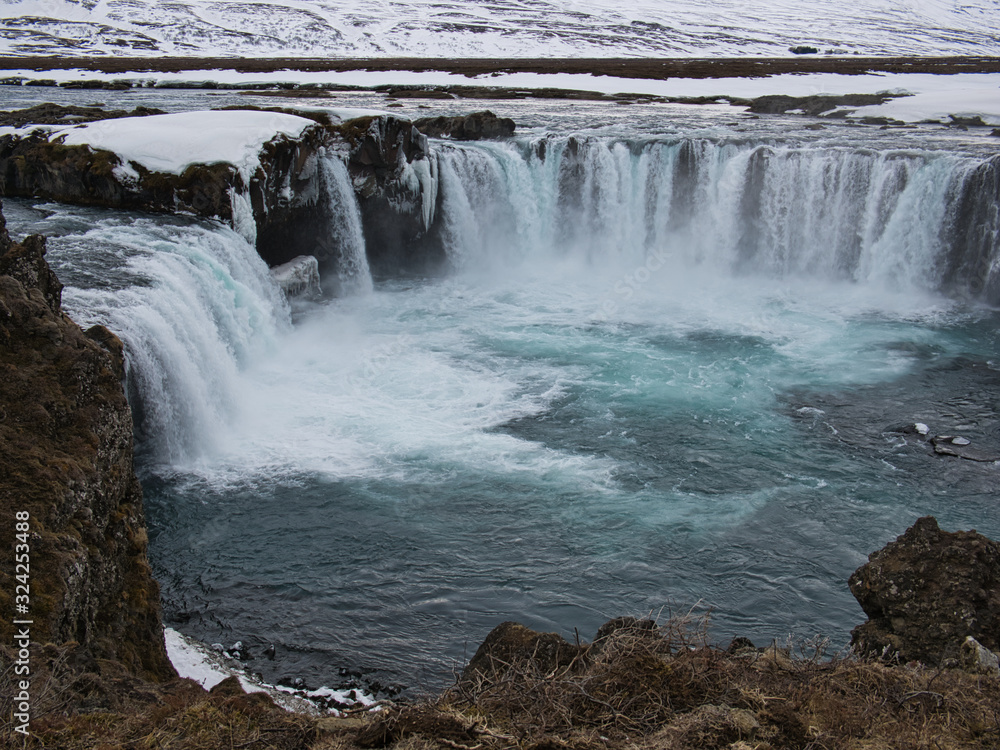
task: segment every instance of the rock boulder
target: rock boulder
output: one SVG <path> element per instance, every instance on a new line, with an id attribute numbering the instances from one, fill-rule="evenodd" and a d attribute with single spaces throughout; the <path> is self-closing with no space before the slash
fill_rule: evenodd
<path id="1" fill-rule="evenodd" d="M 852 631 L 852 644 L 858 652 L 878 656 L 894 656 L 903 661 L 917 661 L 934 666 L 957 659 L 963 643 L 969 635 L 990 651 L 1000 650 L 1000 544 L 972 531 L 945 532 L 940 529 L 934 517 L 922 517 L 898 539 L 869 556 L 869 561 L 849 578 L 850 589 L 870 619 Z"/>
<path id="2" fill-rule="evenodd" d="M 448 117 L 444 116 L 419 119 L 413 122 L 419 131 L 430 137 L 449 137 L 456 140 L 478 140 L 511 138 L 515 131 L 515 123 L 512 119 L 499 117 L 491 111 L 487 110 L 466 115 Z"/>
<path id="3" fill-rule="evenodd" d="M 496 626 L 488 635 L 462 673 L 462 682 L 473 682 L 480 676 L 494 679 L 512 666 L 522 670 L 531 669 L 541 674 L 547 674 L 561 667 L 568 667 L 581 652 L 582 648 L 570 643 L 556 633 L 540 633 L 513 621 L 508 621 Z"/>

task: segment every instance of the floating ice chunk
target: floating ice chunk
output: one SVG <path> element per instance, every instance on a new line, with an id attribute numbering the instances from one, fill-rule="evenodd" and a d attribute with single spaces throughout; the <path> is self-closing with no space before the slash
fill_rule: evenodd
<path id="1" fill-rule="evenodd" d="M 971 441 L 969 439 L 959 436 L 953 437 L 951 441 L 953 445 L 964 446 L 970 445 Z"/>
<path id="2" fill-rule="evenodd" d="M 929 434 L 929 428 L 926 424 L 922 423 L 915 423 L 914 427 L 917 433 L 921 435 L 925 435 Z"/>

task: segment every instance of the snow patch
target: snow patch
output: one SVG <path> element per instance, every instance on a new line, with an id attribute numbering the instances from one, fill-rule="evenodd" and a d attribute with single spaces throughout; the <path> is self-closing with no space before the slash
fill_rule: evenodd
<path id="1" fill-rule="evenodd" d="M 374 707 L 377 702 L 374 697 L 356 689 L 341 690 L 324 687 L 312 691 L 300 690 L 267 684 L 209 647 L 170 628 L 164 628 L 164 637 L 168 657 L 180 677 L 194 680 L 208 691 L 229 677 L 236 677 L 245 691 L 249 693 L 266 693 L 281 707 L 286 710 L 299 713 L 340 715 L 340 711 L 333 709 L 325 710 L 319 709 L 318 702 L 325 704 L 332 702 L 359 708 Z M 317 703 L 309 699 L 318 699 Z"/>
<path id="2" fill-rule="evenodd" d="M 52 131 L 50 139 L 61 138 L 64 145 L 83 145 L 116 153 L 124 160 L 133 161 L 154 172 L 181 174 L 192 164 L 230 163 L 235 166 L 246 184 L 260 165 L 260 151 L 264 144 L 280 135 L 295 138 L 314 122 L 308 119 L 288 114 L 239 110 L 235 111 L 200 111 L 106 120 Z"/>
<path id="3" fill-rule="evenodd" d="M 132 187 L 138 186 L 141 178 L 139 174 L 130 163 L 126 161 L 114 167 L 112 171 L 118 182 L 125 186 Z"/>

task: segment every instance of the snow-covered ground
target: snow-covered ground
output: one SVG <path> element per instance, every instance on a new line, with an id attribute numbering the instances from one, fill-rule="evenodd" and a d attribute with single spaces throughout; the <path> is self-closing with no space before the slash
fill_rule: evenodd
<path id="1" fill-rule="evenodd" d="M 46 70 L 44 77 L 62 83 L 86 80 L 127 80 L 145 85 L 208 81 L 226 85 L 287 84 L 327 84 L 368 88 L 383 85 L 444 86 L 475 86 L 523 89 L 551 88 L 590 91 L 608 94 L 628 93 L 673 97 L 725 97 L 750 98 L 779 93 L 789 96 L 863 94 L 886 92 L 909 94 L 882 104 L 857 108 L 854 117 L 887 117 L 906 122 L 934 121 L 948 123 L 951 117 L 981 117 L 986 124 L 1000 125 L 1000 73 L 942 75 L 907 73 L 875 73 L 866 75 L 806 74 L 786 74 L 755 78 L 682 79 L 654 80 L 563 73 L 549 74 L 524 73 L 498 74 L 473 78 L 442 72 L 387 71 L 309 72 L 284 70 L 267 73 L 245 73 L 229 70 L 197 71 L 167 74 L 129 73 L 103 73 L 79 70 Z M 120 154 L 125 141 L 115 138 L 115 125 L 96 124 L 72 137 L 74 143 L 88 142 L 98 147 L 97 136 L 115 145 Z M 190 121 L 175 115 L 178 126 L 183 122 L 206 133 L 217 132 L 219 142 L 232 137 L 232 131 L 215 130 L 210 122 Z M 228 112 L 212 113 L 225 127 L 251 127 L 255 122 L 246 112 L 222 123 Z M 327 110 L 344 119 L 378 112 L 371 110 L 340 109 Z M 35 70 L 10 70 L 6 75 L 26 81 L 40 76 Z M 163 130 L 164 143 L 183 143 L 184 137 Z M 139 131 L 139 150 L 150 148 Z M 145 118 L 140 128 L 152 127 L 156 120 Z M 295 127 L 300 118 L 288 118 L 288 127 Z M 229 143 L 228 148 L 238 148 L 238 143 Z M 469 102 L 470 110 L 479 105 Z"/>
<path id="2" fill-rule="evenodd" d="M 824 51 L 881 55 L 996 55 L 1000 37 L 1000 9 L 996 0 L 772 0 L 747 4 L 738 0 L 641 0 L 627 4 L 613 0 L 417 0 L 366 0 L 187 0 L 4 0 L 0 5 L 0 54 L 240 56 L 335 56 L 509 57 L 787 55 L 789 47 L 808 44 Z"/>

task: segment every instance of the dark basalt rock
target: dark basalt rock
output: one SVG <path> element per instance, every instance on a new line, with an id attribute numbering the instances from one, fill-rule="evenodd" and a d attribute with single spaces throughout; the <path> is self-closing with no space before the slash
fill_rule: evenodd
<path id="1" fill-rule="evenodd" d="M 897 657 L 903 661 L 917 661 L 934 666 L 956 658 L 967 636 L 971 636 L 992 651 L 1000 650 L 1000 544 L 972 531 L 944 532 L 932 516 L 920 519 L 897 540 L 869 556 L 869 562 L 857 570 L 848 580 L 851 591 L 869 617 L 869 621 L 852 630 L 852 645 L 858 652 L 878 656 Z"/>
<path id="2" fill-rule="evenodd" d="M 231 217 L 230 190 L 244 188 L 237 170 L 229 164 L 193 165 L 180 175 L 151 172 L 138 164 L 130 163 L 131 169 L 139 177 L 129 179 L 120 169 L 125 166 L 116 154 L 83 146 L 71 146 L 50 142 L 43 133 L 20 138 L 8 135 L 0 138 L 0 194 L 18 197 L 39 197 L 67 203 L 169 213 L 184 212 L 207 218 L 227 218 Z"/>
<path id="3" fill-rule="evenodd" d="M 407 173 L 408 166 L 427 157 L 427 139 L 409 121 L 386 116 L 361 118 L 334 124 L 327 115 L 277 108 L 268 108 L 315 120 L 296 140 L 280 135 L 262 147 L 260 168 L 246 183 L 234 166 L 224 163 L 191 165 L 182 175 L 152 172 L 133 162 L 124 165 L 116 153 L 49 141 L 46 133 L 0 136 L 0 194 L 19 197 L 35 197 L 75 204 L 167 213 L 185 213 L 229 223 L 245 234 L 255 233 L 258 253 L 271 265 L 280 265 L 300 255 L 315 255 L 324 271 L 336 270 L 341 250 L 330 234 L 335 209 L 324 188 L 318 163 L 327 151 L 336 151 L 345 159 L 360 205 L 371 265 L 375 272 L 431 272 L 443 263 L 443 249 L 433 238 L 424 211 L 424 188 Z M 10 122 L 22 126 L 31 122 L 81 122 L 126 115 L 151 114 L 155 111 L 105 112 L 97 108 L 72 108 L 44 105 L 7 115 Z M 247 196 L 256 226 L 245 226 L 250 213 L 234 202 L 234 196 Z"/>
<path id="4" fill-rule="evenodd" d="M 969 440 L 960 437 L 950 436 L 935 436 L 930 441 L 934 448 L 935 453 L 939 455 L 950 456 L 983 463 L 992 463 L 1000 460 L 1000 452 L 984 450 L 971 446 Z"/>
<path id="5" fill-rule="evenodd" d="M 409 121 L 393 117 L 382 116 L 360 118 L 347 121 L 335 130 L 347 143 L 349 150 L 348 168 L 358 200 L 364 229 L 369 265 L 374 275 L 393 275 L 403 273 L 433 273 L 444 264 L 443 246 L 436 239 L 433 226 L 425 222 L 423 209 L 424 201 L 432 197 L 422 194 L 423 187 L 406 178 L 407 168 L 428 158 L 427 137 Z"/>
<path id="6" fill-rule="evenodd" d="M 0 549 L 14 550 L 15 513 L 29 514 L 31 640 L 36 643 L 74 644 L 89 659 L 119 661 L 130 674 L 159 681 L 175 676 L 164 649 L 158 588 L 146 558 L 147 539 L 140 486 L 133 471 L 132 419 L 122 384 L 121 342 L 106 329 L 96 327 L 86 334 L 60 310 L 61 285 L 46 263 L 44 238 L 31 237 L 16 245 L 0 230 L 0 458 Z M 14 613 L 14 565 L 0 566 L 0 609 Z M 14 630 L 9 616 L 0 620 L 0 644 L 11 644 Z"/>
<path id="7" fill-rule="evenodd" d="M 878 93 L 880 94 L 816 95 L 798 97 L 783 95 L 768 95 L 751 99 L 731 99 L 732 103 L 747 106 L 749 112 L 760 114 L 782 114 L 800 109 L 805 115 L 818 116 L 842 106 L 847 107 L 857 107 L 882 104 L 902 94 Z M 834 116 L 846 116 L 848 112 L 844 111 Z"/>
<path id="8" fill-rule="evenodd" d="M 431 137 L 448 137 L 457 140 L 476 140 L 509 138 L 513 136 L 516 125 L 512 119 L 499 117 L 491 111 L 487 110 L 462 116 L 425 118 L 415 120 L 413 124 L 424 134 Z"/>
<path id="9" fill-rule="evenodd" d="M 146 116 L 165 113 L 165 111 L 153 108 L 139 107 L 131 111 L 119 110 L 108 111 L 96 106 L 67 106 L 50 103 L 44 103 L 25 109 L 0 113 L 0 126 L 20 128 L 31 124 L 63 125 L 80 124 L 109 119 Z"/>
<path id="10" fill-rule="evenodd" d="M 335 251 L 328 240 L 329 228 L 328 206 L 323 205 L 319 173 L 319 162 L 328 143 L 327 133 L 321 126 L 307 128 L 299 139 L 293 140 L 282 137 L 265 144 L 261 156 L 261 168 L 251 180 L 248 190 L 256 228 L 256 246 L 259 254 L 271 266 L 283 264 L 300 255 L 313 255 L 323 264 Z"/>
<path id="11" fill-rule="evenodd" d="M 949 117 L 949 122 L 947 123 L 949 127 L 965 128 L 972 127 L 988 127 L 988 124 L 982 120 L 981 116 L 968 116 L 970 117 L 957 116 L 952 113 Z"/>

